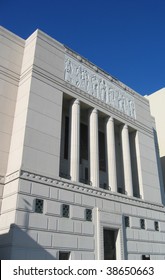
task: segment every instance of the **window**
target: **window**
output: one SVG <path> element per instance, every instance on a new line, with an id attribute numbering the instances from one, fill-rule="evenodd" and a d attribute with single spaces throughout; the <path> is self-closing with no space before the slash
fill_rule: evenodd
<path id="1" fill-rule="evenodd" d="M 86 221 L 92 221 L 92 210 L 90 209 L 86 209 L 85 213 L 86 219 Z"/>
<path id="2" fill-rule="evenodd" d="M 99 131 L 99 170 L 102 171 L 106 171 L 106 158 L 105 143 L 105 135 L 104 133 Z"/>
<path id="3" fill-rule="evenodd" d="M 69 260 L 70 258 L 70 252 L 59 251 L 59 260 Z"/>
<path id="4" fill-rule="evenodd" d="M 36 199 L 35 202 L 35 212 L 38 213 L 43 213 L 43 202 L 45 202 L 41 199 Z"/>
<path id="5" fill-rule="evenodd" d="M 64 159 L 68 159 L 68 154 L 69 140 L 69 117 L 66 116 L 65 119 L 65 125 L 64 140 Z"/>
<path id="6" fill-rule="evenodd" d="M 150 260 L 150 255 L 142 255 L 142 260 Z"/>
<path id="7" fill-rule="evenodd" d="M 144 219 L 140 219 L 140 225 L 141 229 L 145 229 L 145 220 Z"/>
<path id="8" fill-rule="evenodd" d="M 116 230 L 104 228 L 103 231 L 104 248 L 104 260 L 115 260 L 117 259 L 116 252 L 117 254 L 116 250 L 116 246 L 117 244 L 116 242 L 118 231 Z"/>
<path id="9" fill-rule="evenodd" d="M 155 231 L 159 231 L 159 224 L 156 220 L 154 223 L 154 225 Z"/>
<path id="10" fill-rule="evenodd" d="M 118 193 L 125 194 L 125 190 L 123 188 L 119 187 L 118 188 Z"/>
<path id="11" fill-rule="evenodd" d="M 82 161 L 82 159 L 88 160 L 88 126 L 84 124 L 81 123 L 80 126 L 80 161 Z"/>
<path id="12" fill-rule="evenodd" d="M 66 218 L 69 218 L 69 205 L 63 204 L 62 207 L 62 216 Z"/>
<path id="13" fill-rule="evenodd" d="M 125 223 L 125 227 L 130 227 L 130 220 L 128 216 L 126 216 L 124 217 Z"/>

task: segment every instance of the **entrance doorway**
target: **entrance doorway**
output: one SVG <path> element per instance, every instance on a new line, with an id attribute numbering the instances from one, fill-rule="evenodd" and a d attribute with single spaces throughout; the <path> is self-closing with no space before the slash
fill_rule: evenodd
<path id="1" fill-rule="evenodd" d="M 104 228 L 103 230 L 104 246 L 104 260 L 116 260 L 116 240 L 118 231 L 117 230 L 109 229 Z"/>

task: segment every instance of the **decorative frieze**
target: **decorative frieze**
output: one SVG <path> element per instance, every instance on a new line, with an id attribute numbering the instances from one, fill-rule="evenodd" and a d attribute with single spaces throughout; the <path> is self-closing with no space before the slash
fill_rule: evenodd
<path id="1" fill-rule="evenodd" d="M 98 72 L 97 67 L 94 71 L 85 66 L 79 61 L 78 61 L 67 55 L 65 57 L 65 64 L 64 79 L 71 84 L 80 89 L 118 110 L 134 119 L 136 118 L 135 109 L 135 105 L 134 98 L 130 94 L 120 87 L 115 84 L 111 81 L 111 76 L 109 79 L 96 72 Z"/>
<path id="2" fill-rule="evenodd" d="M 18 179 L 22 179 L 27 180 L 31 182 L 34 182 L 51 186 L 57 187 L 61 189 L 68 190 L 73 190 L 80 193 L 87 194 L 91 196 L 94 196 L 103 198 L 116 202 L 118 202 L 131 205 L 132 206 L 143 207 L 143 208 L 155 210 L 160 212 L 165 213 L 164 206 L 160 204 L 155 203 L 151 203 L 134 197 L 130 197 L 126 195 L 117 193 L 99 188 L 95 189 L 93 187 L 85 185 L 81 183 L 74 183 L 68 180 L 67 180 L 60 178 L 51 178 L 37 174 L 33 173 L 24 170 L 20 170 L 8 175 L 5 179 L 5 183 L 8 183 L 14 180 Z"/>
<path id="3" fill-rule="evenodd" d="M 163 205 L 154 203 L 150 203 L 146 201 L 144 201 L 138 198 L 132 197 L 128 197 L 127 195 L 116 193 L 107 190 L 99 189 L 101 188 L 94 189 L 93 187 L 85 185 L 81 183 L 74 183 L 68 180 L 62 179 L 63 178 L 58 179 L 58 178 L 55 179 L 47 177 L 40 176 L 39 174 L 36 174 L 25 171 L 22 170 L 20 174 L 20 178 L 35 182 L 37 182 L 51 186 L 57 186 L 60 188 L 69 190 L 74 190 L 78 192 L 99 197 L 104 197 L 111 200 L 122 203 L 128 203 L 133 206 L 137 206 L 164 212 L 164 208 Z"/>

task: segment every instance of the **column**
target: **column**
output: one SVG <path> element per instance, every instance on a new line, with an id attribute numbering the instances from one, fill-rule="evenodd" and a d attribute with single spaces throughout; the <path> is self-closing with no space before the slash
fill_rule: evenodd
<path id="1" fill-rule="evenodd" d="M 121 135 L 122 137 L 122 143 L 123 161 L 124 173 L 125 187 L 125 191 L 126 191 L 128 195 L 133 196 L 133 186 L 132 179 L 131 162 L 130 152 L 129 135 L 128 126 L 126 125 L 124 125 L 122 129 Z"/>
<path id="2" fill-rule="evenodd" d="M 80 103 L 78 99 L 75 100 L 71 102 L 71 139 L 70 146 L 71 144 L 70 151 L 70 172 L 71 180 L 74 181 L 79 181 L 79 170 L 80 152 Z"/>
<path id="3" fill-rule="evenodd" d="M 114 119 L 111 117 L 110 116 L 107 120 L 106 125 L 106 131 L 107 155 L 107 164 L 108 180 L 108 184 L 110 187 L 112 191 L 117 192 L 117 180 L 116 163 L 116 157 L 115 144 L 115 140 L 114 123 Z"/>
<path id="4" fill-rule="evenodd" d="M 139 192 L 140 196 L 144 199 L 143 181 L 142 180 L 142 172 L 141 161 L 140 150 L 139 143 L 140 145 L 139 136 L 139 132 L 136 132 L 135 141 L 136 154 L 137 162 L 138 175 L 139 185 Z"/>
<path id="5" fill-rule="evenodd" d="M 92 182 L 92 186 L 97 187 L 99 187 L 99 156 L 98 137 L 98 113 L 97 109 L 92 109 L 89 116 L 89 143 L 90 149 L 89 147 L 90 153 L 90 181 Z"/>

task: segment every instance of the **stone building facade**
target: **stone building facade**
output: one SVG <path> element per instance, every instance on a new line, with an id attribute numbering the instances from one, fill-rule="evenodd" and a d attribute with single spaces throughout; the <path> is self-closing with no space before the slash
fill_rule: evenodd
<path id="1" fill-rule="evenodd" d="M 1 27 L 1 43 L 0 47 L 1 59 L 0 102 L 0 220 L 0 259 L 71 259 L 76 260 L 97 259 L 165 259 L 165 213 L 163 188 L 159 175 L 159 166 L 157 160 L 157 151 L 155 147 L 153 120 L 150 113 L 149 101 L 107 73 L 76 53 L 39 30 L 35 31 L 26 41 Z"/>

